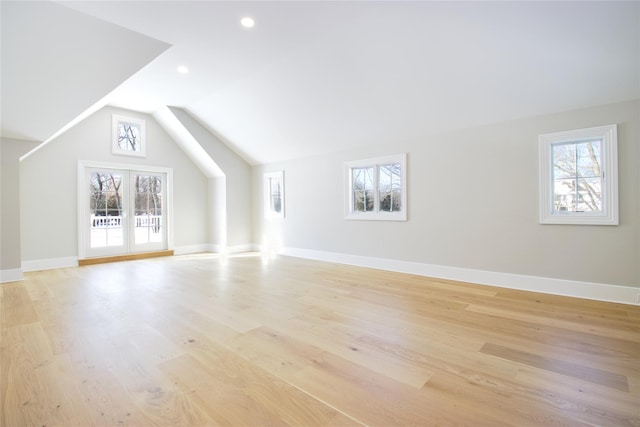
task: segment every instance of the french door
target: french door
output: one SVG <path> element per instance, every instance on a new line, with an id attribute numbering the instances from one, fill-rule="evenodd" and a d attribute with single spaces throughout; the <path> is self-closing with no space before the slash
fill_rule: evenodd
<path id="1" fill-rule="evenodd" d="M 79 240 L 80 258 L 99 257 L 169 249 L 168 232 L 168 179 L 171 174 L 158 169 L 150 170 L 115 168 L 83 165 L 82 170 L 82 182 L 79 204 Z"/>

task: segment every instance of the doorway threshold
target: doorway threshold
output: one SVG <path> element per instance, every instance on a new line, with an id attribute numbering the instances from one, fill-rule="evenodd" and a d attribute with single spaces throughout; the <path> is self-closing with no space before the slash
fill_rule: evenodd
<path id="1" fill-rule="evenodd" d="M 105 263 L 144 259 L 149 258 L 169 256 L 174 256 L 174 250 L 165 250 L 161 251 L 147 252 L 131 254 L 101 257 L 87 258 L 78 260 L 78 265 L 81 266 L 91 265 Z"/>

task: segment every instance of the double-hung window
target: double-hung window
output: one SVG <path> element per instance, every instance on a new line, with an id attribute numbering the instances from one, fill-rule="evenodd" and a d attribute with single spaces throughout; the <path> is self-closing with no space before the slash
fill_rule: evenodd
<path id="1" fill-rule="evenodd" d="M 540 169 L 540 224 L 573 224 L 618 225 L 617 153 L 617 135 L 616 124 L 597 127 L 540 135 L 539 139 Z"/>
<path id="2" fill-rule="evenodd" d="M 345 182 L 346 186 L 345 193 L 346 219 L 375 220 L 396 220 L 405 221 L 407 217 L 406 174 L 406 154 L 401 154 L 392 156 L 345 162 Z"/>

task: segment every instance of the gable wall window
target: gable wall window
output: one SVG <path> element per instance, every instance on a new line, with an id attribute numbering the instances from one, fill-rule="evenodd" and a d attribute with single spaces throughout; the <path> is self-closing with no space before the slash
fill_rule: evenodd
<path id="1" fill-rule="evenodd" d="M 132 118 L 114 114 L 112 117 L 112 153 L 122 155 L 146 157 L 146 150 L 145 121 L 140 119 Z"/>
<path id="2" fill-rule="evenodd" d="M 345 162 L 345 195 L 346 219 L 377 220 L 396 220 L 405 221 L 407 217 L 406 174 L 406 153 L 397 155 Z"/>
<path id="3" fill-rule="evenodd" d="M 547 134 L 539 136 L 540 164 L 540 223 L 548 224 L 618 225 L 617 153 L 617 133 L 616 124 L 598 127 Z"/>

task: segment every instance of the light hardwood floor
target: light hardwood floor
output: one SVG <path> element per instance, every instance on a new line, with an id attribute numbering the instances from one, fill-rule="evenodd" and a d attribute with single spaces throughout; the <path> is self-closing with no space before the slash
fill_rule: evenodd
<path id="1" fill-rule="evenodd" d="M 143 260 L 28 273 L 24 281 L 1 285 L 1 420 L 2 426 L 284 426 L 455 426 L 640 426 L 640 307 L 537 294 L 285 257 L 238 256 L 225 258 L 206 254 Z"/>

